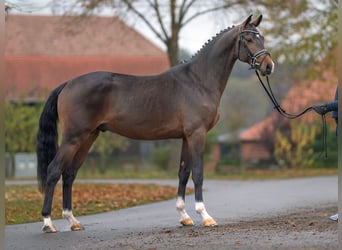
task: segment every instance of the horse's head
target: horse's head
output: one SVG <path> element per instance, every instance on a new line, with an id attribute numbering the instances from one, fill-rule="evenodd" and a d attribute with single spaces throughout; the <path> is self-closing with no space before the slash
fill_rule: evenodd
<path id="1" fill-rule="evenodd" d="M 237 52 L 239 60 L 250 64 L 251 68 L 255 69 L 260 71 L 262 75 L 269 75 L 273 72 L 274 68 L 274 64 L 271 58 L 270 54 L 264 47 L 264 38 L 261 34 L 257 28 L 260 23 L 262 19 L 262 15 L 252 21 L 252 15 L 250 15 L 243 23 L 238 26 L 239 31 L 239 35 L 237 47 Z"/>

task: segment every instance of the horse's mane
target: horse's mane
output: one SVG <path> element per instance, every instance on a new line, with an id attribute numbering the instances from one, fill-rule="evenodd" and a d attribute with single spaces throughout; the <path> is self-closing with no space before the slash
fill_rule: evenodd
<path id="1" fill-rule="evenodd" d="M 234 25 L 230 26 L 232 27 L 228 27 L 222 30 L 214 36 L 206 41 L 199 50 L 188 59 L 184 60 L 183 60 L 179 63 L 182 64 L 186 63 L 190 61 L 204 50 L 212 43 L 215 41 L 225 33 L 231 30 L 236 26 Z"/>

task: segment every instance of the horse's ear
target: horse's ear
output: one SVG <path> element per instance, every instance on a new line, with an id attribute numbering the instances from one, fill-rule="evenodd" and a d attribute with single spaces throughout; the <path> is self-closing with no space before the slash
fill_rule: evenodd
<path id="1" fill-rule="evenodd" d="M 263 17 L 261 13 L 259 16 L 259 17 L 254 20 L 253 20 L 252 24 L 256 27 L 261 23 Z"/>
<path id="2" fill-rule="evenodd" d="M 252 16 L 252 14 L 243 22 L 243 26 L 244 28 L 248 26 L 247 25 L 251 22 L 253 14 Z"/>

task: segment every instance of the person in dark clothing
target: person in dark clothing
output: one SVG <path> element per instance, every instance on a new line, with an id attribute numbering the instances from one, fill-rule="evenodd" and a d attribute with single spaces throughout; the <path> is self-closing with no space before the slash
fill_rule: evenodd
<path id="1" fill-rule="evenodd" d="M 338 135 L 338 89 L 336 89 L 335 97 L 333 102 L 321 104 L 318 104 L 313 106 L 313 110 L 317 112 L 318 114 L 323 115 L 324 115 L 329 112 L 332 112 L 332 118 L 334 118 L 336 122 L 336 138 Z M 336 214 L 331 216 L 330 215 L 330 219 L 335 220 L 333 221 L 338 221 L 338 214 Z"/>

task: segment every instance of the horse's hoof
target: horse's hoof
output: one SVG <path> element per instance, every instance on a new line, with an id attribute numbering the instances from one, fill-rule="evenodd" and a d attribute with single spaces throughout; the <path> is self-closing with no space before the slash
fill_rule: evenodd
<path id="1" fill-rule="evenodd" d="M 80 224 L 75 224 L 71 226 L 71 230 L 74 231 L 78 231 L 85 230 L 85 228 Z"/>
<path id="2" fill-rule="evenodd" d="M 193 226 L 194 224 L 193 220 L 191 218 L 187 218 L 180 221 L 180 223 L 184 226 Z"/>
<path id="3" fill-rule="evenodd" d="M 208 227 L 213 227 L 218 226 L 218 225 L 214 219 L 213 218 L 209 218 L 203 221 L 203 226 Z"/>
<path id="4" fill-rule="evenodd" d="M 42 227 L 42 231 L 45 233 L 55 233 L 57 232 L 56 228 L 52 225 L 45 225 Z"/>

